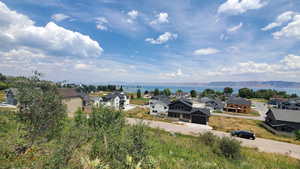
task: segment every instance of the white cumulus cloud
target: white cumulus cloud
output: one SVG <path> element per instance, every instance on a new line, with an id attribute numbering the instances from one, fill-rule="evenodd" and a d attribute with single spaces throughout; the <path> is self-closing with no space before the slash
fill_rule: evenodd
<path id="1" fill-rule="evenodd" d="M 71 17 L 62 13 L 58 13 L 53 15 L 52 14 L 51 18 L 56 21 L 59 22 L 67 19 Z"/>
<path id="2" fill-rule="evenodd" d="M 133 11 L 130 11 L 127 13 L 128 17 L 129 15 L 131 19 L 136 19 L 139 14 L 140 13 L 136 10 L 131 10 Z"/>
<path id="3" fill-rule="evenodd" d="M 220 5 L 218 9 L 218 13 L 225 13 L 235 15 L 241 14 L 246 12 L 249 10 L 259 9 L 260 8 L 266 5 L 266 2 L 262 0 L 227 0 L 226 2 Z"/>
<path id="4" fill-rule="evenodd" d="M 276 21 L 269 24 L 263 28 L 261 29 L 264 31 L 266 31 L 272 29 L 276 27 L 278 27 L 287 22 L 291 21 L 293 18 L 297 13 L 292 11 L 289 11 L 285 12 L 279 15 L 276 19 Z"/>
<path id="5" fill-rule="evenodd" d="M 291 54 L 289 55 L 286 56 L 286 58 L 285 56 L 283 60 L 281 60 L 281 63 L 285 64 L 288 68 L 295 69 L 300 69 L 300 56 L 295 55 Z"/>
<path id="6" fill-rule="evenodd" d="M 220 51 L 214 48 L 206 48 L 202 49 L 199 49 L 194 51 L 194 55 L 209 55 L 219 53 Z"/>
<path id="7" fill-rule="evenodd" d="M 156 15 L 156 19 L 150 22 L 151 25 L 156 24 L 168 23 L 169 22 L 168 17 L 169 17 L 168 13 L 162 12 L 163 13 L 158 13 L 160 14 Z"/>
<path id="8" fill-rule="evenodd" d="M 9 50 L 23 48 L 28 48 L 37 49 L 42 51 L 46 54 L 60 56 L 66 56 L 89 57 L 95 57 L 101 55 L 103 50 L 100 46 L 97 41 L 92 40 L 89 36 L 81 34 L 82 33 L 72 31 L 59 26 L 52 22 L 50 22 L 44 26 L 35 26 L 34 22 L 26 16 L 15 11 L 10 10 L 4 3 L 0 2 L 0 46 L 2 46 L 2 49 Z"/>
<path id="9" fill-rule="evenodd" d="M 284 37 L 289 38 L 291 38 L 300 39 L 300 15 L 296 15 L 294 16 L 292 21 L 288 23 L 288 25 L 284 27 L 279 31 L 272 34 L 275 39 L 280 39 Z"/>
<path id="10" fill-rule="evenodd" d="M 243 25 L 243 23 L 241 22 L 237 25 L 227 29 L 228 32 L 234 32 L 240 29 Z"/>
<path id="11" fill-rule="evenodd" d="M 107 27 L 108 23 L 108 20 L 104 17 L 100 17 L 96 18 L 96 28 L 100 30 L 108 30 L 108 25 Z"/>
<path id="12" fill-rule="evenodd" d="M 162 44 L 168 42 L 166 41 L 177 39 L 178 35 L 177 34 L 173 34 L 169 32 L 165 32 L 165 33 L 161 35 L 156 39 L 150 38 L 146 38 L 145 41 L 150 43 L 153 44 Z"/>
<path id="13" fill-rule="evenodd" d="M 176 78 L 184 76 L 184 75 L 181 69 L 179 69 L 181 68 L 177 69 L 177 71 L 172 73 L 162 73 L 159 75 L 163 78 Z"/>

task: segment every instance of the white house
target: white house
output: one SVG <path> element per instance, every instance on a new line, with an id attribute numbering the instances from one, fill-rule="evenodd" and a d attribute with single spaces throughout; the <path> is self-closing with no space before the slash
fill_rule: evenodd
<path id="1" fill-rule="evenodd" d="M 154 98 L 153 96 L 149 102 L 150 112 L 151 115 L 166 115 L 167 117 L 170 102 L 168 97 L 164 96 L 154 96 Z"/>
<path id="2" fill-rule="evenodd" d="M 126 93 L 120 92 L 114 92 L 112 93 L 107 95 L 103 97 L 96 102 L 94 102 L 94 104 L 98 104 L 98 107 L 101 104 L 105 106 L 112 107 L 116 109 L 125 109 L 129 104 L 129 98 L 124 94 Z"/>

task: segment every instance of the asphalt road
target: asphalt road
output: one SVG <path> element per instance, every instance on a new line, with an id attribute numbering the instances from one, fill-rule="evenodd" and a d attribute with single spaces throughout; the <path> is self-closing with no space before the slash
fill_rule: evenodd
<path id="1" fill-rule="evenodd" d="M 207 126 L 193 124 L 191 123 L 183 123 L 183 125 L 180 125 L 171 123 L 155 121 L 136 119 L 131 118 L 127 118 L 127 122 L 132 125 L 137 124 L 141 122 L 147 125 L 152 128 L 159 128 L 169 132 L 185 134 L 186 135 L 191 135 L 196 136 L 200 133 L 210 131 L 216 135 L 222 137 L 226 136 L 231 137 L 229 133 L 222 132 L 208 129 Z M 257 138 L 255 140 L 251 140 L 234 137 L 232 138 L 234 138 L 240 141 L 241 141 L 242 146 L 244 146 L 254 148 L 258 148 L 258 150 L 265 152 L 283 154 L 283 155 L 287 155 L 295 158 L 300 159 L 300 145 L 298 145 L 282 142 L 267 139 Z"/>

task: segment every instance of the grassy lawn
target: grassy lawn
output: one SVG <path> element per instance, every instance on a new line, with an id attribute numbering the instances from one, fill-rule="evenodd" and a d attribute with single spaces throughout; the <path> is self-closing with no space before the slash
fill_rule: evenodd
<path id="1" fill-rule="evenodd" d="M 259 124 L 263 123 L 261 121 L 244 119 L 239 118 L 235 118 L 218 116 L 211 116 L 209 120 L 209 125 L 215 130 L 223 131 L 225 132 L 229 132 L 233 130 L 246 130 L 254 132 L 257 137 L 258 137 L 275 140 L 285 142 L 296 144 L 300 145 L 300 141 L 296 140 L 293 138 L 275 135 L 264 128 Z"/>
<path id="2" fill-rule="evenodd" d="M 139 107 L 135 108 L 125 112 L 126 117 L 132 118 L 136 118 L 148 120 L 158 121 L 169 122 L 169 123 L 174 122 L 173 120 L 166 118 L 150 115 L 149 112 L 150 110 L 146 108 L 137 108 Z"/>
<path id="3" fill-rule="evenodd" d="M 130 99 L 130 104 L 141 105 L 145 105 L 149 104 L 149 100 L 151 99 L 145 98 L 133 98 L 135 99 Z"/>
<path id="4" fill-rule="evenodd" d="M 0 92 L 0 102 L 4 102 L 5 100 L 5 93 L 2 89 Z"/>

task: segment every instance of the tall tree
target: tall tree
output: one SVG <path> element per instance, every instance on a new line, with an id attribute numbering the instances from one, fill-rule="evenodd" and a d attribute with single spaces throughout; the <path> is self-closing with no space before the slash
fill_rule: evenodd
<path id="1" fill-rule="evenodd" d="M 123 92 L 123 87 L 122 84 L 119 90 L 119 91 Z"/>
<path id="2" fill-rule="evenodd" d="M 158 88 L 157 87 L 154 91 L 154 96 L 156 96 L 160 95 L 160 92 Z"/>
<path id="3" fill-rule="evenodd" d="M 166 96 L 170 96 L 171 94 L 171 90 L 168 88 L 167 88 L 163 90 L 164 95 Z"/>
<path id="4" fill-rule="evenodd" d="M 245 98 L 252 98 L 254 95 L 254 93 L 252 89 L 246 88 L 242 88 L 240 89 L 239 90 L 239 96 Z"/>
<path id="5" fill-rule="evenodd" d="M 141 90 L 139 88 L 137 91 L 137 98 L 141 98 L 142 97 L 141 94 Z"/>
<path id="6" fill-rule="evenodd" d="M 197 97 L 197 93 L 196 90 L 192 90 L 190 91 L 191 97 L 196 98 Z"/>
<path id="7" fill-rule="evenodd" d="M 224 89 L 224 93 L 227 94 L 232 94 L 233 92 L 233 88 L 229 87 L 225 87 Z"/>
<path id="8" fill-rule="evenodd" d="M 17 99 L 19 104 L 18 107 L 19 108 L 17 113 L 18 119 L 25 125 L 25 129 L 27 132 L 32 146 L 35 142 L 42 142 L 50 140 L 59 134 L 63 127 L 63 122 L 66 116 L 65 106 L 62 104 L 62 100 L 58 93 L 57 88 L 54 84 L 47 81 L 40 80 L 40 74 L 36 72 L 31 78 L 21 81 L 16 84 L 18 91 Z"/>

